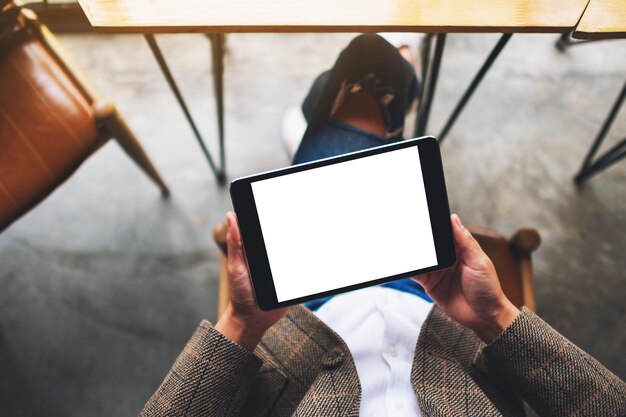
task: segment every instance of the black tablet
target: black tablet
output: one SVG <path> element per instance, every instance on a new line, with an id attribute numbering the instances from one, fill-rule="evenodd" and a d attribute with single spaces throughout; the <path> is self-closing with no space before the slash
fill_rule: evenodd
<path id="1" fill-rule="evenodd" d="M 231 183 L 230 191 L 240 230 L 257 303 L 261 309 L 267 310 L 453 266 L 456 258 L 443 170 L 438 143 L 432 136 L 400 142 L 237 179 Z"/>

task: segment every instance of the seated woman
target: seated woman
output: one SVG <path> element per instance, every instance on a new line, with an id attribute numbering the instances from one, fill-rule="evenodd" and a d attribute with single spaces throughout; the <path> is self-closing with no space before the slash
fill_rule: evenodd
<path id="1" fill-rule="evenodd" d="M 455 214 L 451 218 L 458 255 L 457 265 L 451 269 L 348 293 L 286 309 L 265 312 L 256 308 L 235 215 L 229 212 L 228 257 L 231 302 L 215 327 L 203 320 L 163 382 L 142 411 L 143 416 L 175 415 L 204 416 L 375 416 L 524 415 L 523 399 L 541 416 L 583 415 L 588 416 L 626 415 L 626 384 L 569 341 L 527 309 L 518 310 L 503 294 L 493 264 Z M 317 78 L 302 107 L 309 126 L 293 161 L 299 163 L 401 140 L 405 113 L 414 101 L 419 86 L 412 67 L 393 46 L 377 35 L 360 35 L 340 55 L 333 68 Z"/>

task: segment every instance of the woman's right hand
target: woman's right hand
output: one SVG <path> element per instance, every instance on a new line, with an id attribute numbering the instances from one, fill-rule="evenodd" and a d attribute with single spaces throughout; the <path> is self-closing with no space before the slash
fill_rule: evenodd
<path id="1" fill-rule="evenodd" d="M 228 259 L 229 293 L 229 303 L 214 328 L 228 338 L 251 351 L 253 351 L 265 332 L 285 314 L 287 309 L 283 308 L 270 311 L 263 311 L 257 306 L 252 288 L 250 275 L 244 255 L 242 242 L 235 213 L 229 212 L 226 217 L 229 227 L 227 237 Z"/>

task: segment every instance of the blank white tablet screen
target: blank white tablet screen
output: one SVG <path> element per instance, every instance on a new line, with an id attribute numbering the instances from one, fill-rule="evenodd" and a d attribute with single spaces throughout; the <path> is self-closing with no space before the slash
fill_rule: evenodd
<path id="1" fill-rule="evenodd" d="M 278 301 L 281 302 L 437 265 L 437 260 L 423 180 L 418 148 L 414 146 L 389 152 L 252 183 L 252 188 Z"/>

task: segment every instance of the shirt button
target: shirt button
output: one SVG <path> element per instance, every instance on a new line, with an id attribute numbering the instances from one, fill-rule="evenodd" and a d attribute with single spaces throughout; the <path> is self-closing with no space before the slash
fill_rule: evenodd
<path id="1" fill-rule="evenodd" d="M 400 401 L 396 401 L 394 404 L 396 409 L 398 409 L 399 410 L 404 408 L 404 403 Z"/>
<path id="2" fill-rule="evenodd" d="M 390 345 L 387 349 L 387 353 L 392 357 L 396 357 L 397 355 L 397 350 L 395 346 L 394 345 Z"/>

